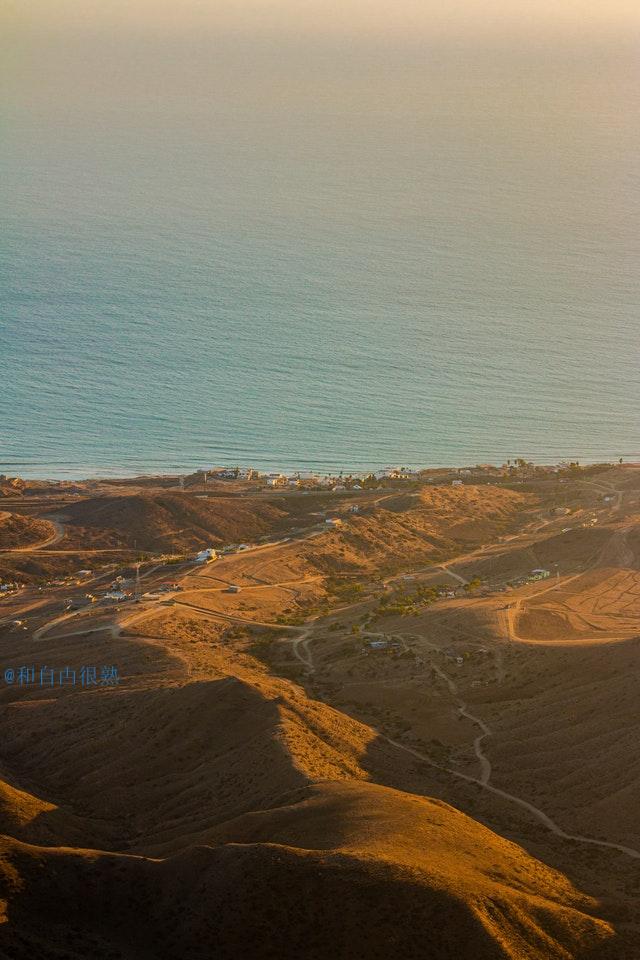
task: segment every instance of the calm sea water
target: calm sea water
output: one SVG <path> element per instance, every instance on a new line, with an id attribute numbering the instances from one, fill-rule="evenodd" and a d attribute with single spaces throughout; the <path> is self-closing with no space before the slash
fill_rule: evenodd
<path id="1" fill-rule="evenodd" d="M 0 471 L 28 476 L 76 477 L 185 469 L 220 464 L 349 470 L 393 464 L 414 465 L 464 464 L 524 456 L 535 460 L 640 458 L 639 157 L 637 74 L 628 52 L 613 49 L 590 54 L 457 58 L 372 59 L 355 66 L 346 54 L 333 63 L 243 66 L 184 72 L 143 69 L 125 81 L 116 72 L 83 86 L 64 75 L 14 96 L 7 108 L 1 170 L 5 198 L 0 301 Z"/>

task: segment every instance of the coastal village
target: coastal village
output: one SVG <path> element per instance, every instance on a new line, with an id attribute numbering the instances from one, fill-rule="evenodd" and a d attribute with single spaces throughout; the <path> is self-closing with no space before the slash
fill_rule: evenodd
<path id="1" fill-rule="evenodd" d="M 208 484 L 218 481 L 226 482 L 235 481 L 243 482 L 272 491 L 295 490 L 331 490 L 337 493 L 356 492 L 362 490 L 383 489 L 391 484 L 405 484 L 413 482 L 432 483 L 450 483 L 454 486 L 460 486 L 466 483 L 492 483 L 498 481 L 524 482 L 535 479 L 574 476 L 584 469 L 578 462 L 565 462 L 549 465 L 534 464 L 521 458 L 515 458 L 499 466 L 491 464 L 452 468 L 415 468 L 404 466 L 387 466 L 379 470 L 357 473 L 343 471 L 323 474 L 309 470 L 282 472 L 266 472 L 250 467 L 215 467 L 199 470 L 182 480 L 184 488 Z"/>

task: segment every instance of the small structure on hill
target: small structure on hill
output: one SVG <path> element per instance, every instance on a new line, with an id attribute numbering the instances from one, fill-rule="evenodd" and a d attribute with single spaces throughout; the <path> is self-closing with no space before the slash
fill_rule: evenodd
<path id="1" fill-rule="evenodd" d="M 216 550 L 213 548 L 207 548 L 198 553 L 195 558 L 195 562 L 205 564 L 210 563 L 214 561 L 218 558 Z"/>
<path id="2" fill-rule="evenodd" d="M 377 652 L 386 650 L 399 649 L 401 645 L 399 642 L 389 639 L 375 639 L 367 642 L 366 646 L 371 651 Z"/>

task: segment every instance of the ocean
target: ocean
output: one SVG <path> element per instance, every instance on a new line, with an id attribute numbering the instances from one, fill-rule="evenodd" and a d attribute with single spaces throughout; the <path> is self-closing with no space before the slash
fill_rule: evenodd
<path id="1" fill-rule="evenodd" d="M 0 154 L 4 224 L 0 250 L 0 472 L 27 477 L 74 478 L 182 471 L 219 465 L 349 472 L 388 466 L 464 465 L 523 457 L 539 462 L 640 459 L 639 88 L 634 52 L 621 43 L 589 49 L 404 51 L 334 52 L 207 58 L 202 51 L 144 63 L 131 52 L 121 62 L 82 60 L 16 82 L 5 106 Z"/>

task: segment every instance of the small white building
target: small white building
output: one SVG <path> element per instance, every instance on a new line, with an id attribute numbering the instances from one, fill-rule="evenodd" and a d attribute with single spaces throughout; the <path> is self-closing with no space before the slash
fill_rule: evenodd
<path id="1" fill-rule="evenodd" d="M 212 562 L 218 559 L 217 553 L 214 548 L 208 548 L 198 553 L 195 558 L 195 562 L 204 564 Z"/>
<path id="2" fill-rule="evenodd" d="M 463 481 L 459 479 L 454 479 L 452 482 L 452 486 L 457 487 L 463 486 Z"/>

